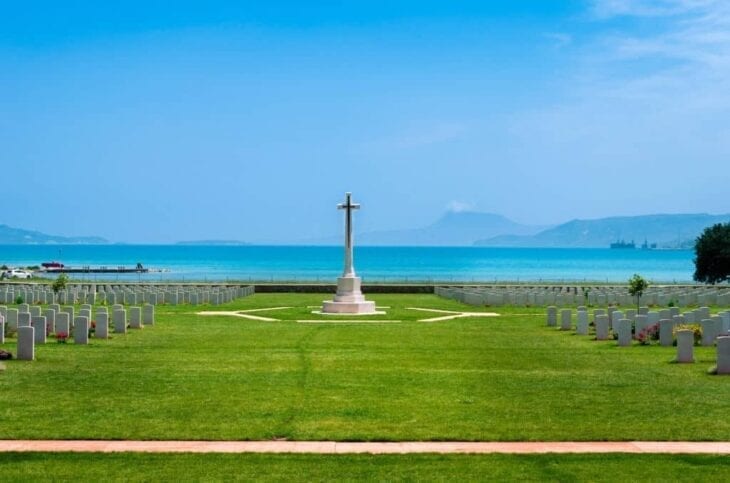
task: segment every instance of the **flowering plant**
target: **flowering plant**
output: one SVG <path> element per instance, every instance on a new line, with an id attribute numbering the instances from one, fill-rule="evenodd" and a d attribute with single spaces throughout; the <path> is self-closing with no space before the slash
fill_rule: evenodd
<path id="1" fill-rule="evenodd" d="M 640 342 L 641 345 L 649 345 L 652 340 L 658 340 L 659 336 L 659 323 L 647 326 L 643 329 L 636 335 L 636 339 Z"/>
<path id="2" fill-rule="evenodd" d="M 66 342 L 68 338 L 68 334 L 65 332 L 57 332 L 55 336 L 58 343 L 66 343 Z"/>

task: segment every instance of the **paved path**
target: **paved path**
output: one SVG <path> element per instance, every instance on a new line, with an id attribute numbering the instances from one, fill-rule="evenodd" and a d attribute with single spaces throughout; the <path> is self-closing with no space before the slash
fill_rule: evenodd
<path id="1" fill-rule="evenodd" d="M 190 453 L 293 453 L 348 454 L 362 453 L 377 454 L 407 454 L 411 453 L 472 454 L 500 453 L 519 454 L 560 453 L 644 453 L 697 454 L 701 453 L 730 455 L 730 442 L 344 442 L 322 441 L 117 441 L 80 440 L 0 440 L 0 452 L 99 452 Z"/>

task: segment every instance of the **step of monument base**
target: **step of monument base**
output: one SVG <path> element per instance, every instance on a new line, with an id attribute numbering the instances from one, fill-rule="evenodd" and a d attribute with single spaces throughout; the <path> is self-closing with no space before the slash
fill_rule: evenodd
<path id="1" fill-rule="evenodd" d="M 371 301 L 345 302 L 331 301 L 324 301 L 321 313 L 326 314 L 378 314 L 376 309 L 375 302 Z"/>

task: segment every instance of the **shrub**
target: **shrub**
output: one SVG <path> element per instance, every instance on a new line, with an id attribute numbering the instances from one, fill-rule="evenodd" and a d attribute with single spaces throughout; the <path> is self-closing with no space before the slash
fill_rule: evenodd
<path id="1" fill-rule="evenodd" d="M 18 295 L 15 299 L 15 304 L 19 305 L 24 303 L 24 300 L 22 296 Z"/>

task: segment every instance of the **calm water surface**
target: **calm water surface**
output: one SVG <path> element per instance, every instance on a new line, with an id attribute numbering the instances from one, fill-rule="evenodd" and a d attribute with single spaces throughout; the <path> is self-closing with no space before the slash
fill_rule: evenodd
<path id="1" fill-rule="evenodd" d="M 654 281 L 675 282 L 691 282 L 693 269 L 693 251 L 647 251 L 641 250 L 461 247 L 356 247 L 355 252 L 355 268 L 365 281 L 581 281 L 624 281 L 636 272 Z M 95 245 L 88 246 L 76 245 L 23 245 L 19 246 L 0 246 L 0 263 L 12 266 L 38 265 L 43 262 L 57 260 L 69 266 L 134 266 L 138 261 L 146 267 L 165 271 L 139 275 L 84 275 L 85 278 L 100 280 L 132 280 L 136 281 L 181 280 L 333 281 L 342 271 L 343 251 L 341 247 L 269 246 Z"/>

